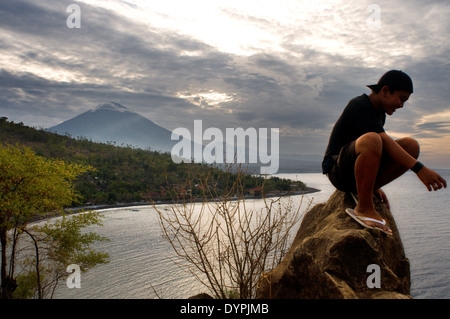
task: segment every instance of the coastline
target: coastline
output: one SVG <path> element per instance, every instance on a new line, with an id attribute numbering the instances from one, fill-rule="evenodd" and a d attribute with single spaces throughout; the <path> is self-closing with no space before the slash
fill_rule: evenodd
<path id="1" fill-rule="evenodd" d="M 142 202 L 144 201 L 136 202 L 118 203 L 112 204 L 88 205 L 66 208 L 62 211 L 67 215 L 75 214 L 86 211 L 92 211 L 108 209 L 132 207 L 147 206 L 178 204 L 177 203 L 181 202 L 176 200 L 165 200 L 167 201 L 147 202 Z M 310 187 L 305 187 L 305 189 L 300 191 L 279 192 L 275 192 L 268 194 L 264 196 L 260 195 L 244 195 L 243 199 L 254 199 L 273 198 L 277 198 L 309 194 L 310 194 L 322 191 L 316 188 Z M 30 224 L 43 221 L 52 218 L 61 216 L 61 214 L 56 213 L 50 213 L 43 215 L 36 215 L 30 222 Z M 212 202 L 212 200 L 196 199 L 193 198 L 187 201 L 189 203 L 193 203 Z M 230 198 L 230 200 L 235 200 L 238 198 Z"/>

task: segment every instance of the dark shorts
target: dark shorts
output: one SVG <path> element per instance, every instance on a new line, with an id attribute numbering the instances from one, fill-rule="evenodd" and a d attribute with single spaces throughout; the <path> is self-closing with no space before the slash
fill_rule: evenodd
<path id="1" fill-rule="evenodd" d="M 332 156 L 334 162 L 333 166 L 327 175 L 332 184 L 338 189 L 345 192 L 356 192 L 356 186 L 354 170 L 356 160 L 357 156 L 355 149 L 355 145 L 356 141 L 352 141 L 354 142 L 349 143 L 341 148 L 339 155 Z"/>

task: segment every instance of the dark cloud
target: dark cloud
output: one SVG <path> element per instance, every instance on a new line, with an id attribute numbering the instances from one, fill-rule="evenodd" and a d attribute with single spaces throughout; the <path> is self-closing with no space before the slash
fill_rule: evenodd
<path id="1" fill-rule="evenodd" d="M 263 51 L 247 56 L 225 53 L 201 41 L 168 29 L 158 29 L 103 8 L 80 3 L 82 17 L 80 29 L 68 29 L 66 7 L 74 1 L 51 1 L 1 0 L 0 5 L 0 48 L 4 61 L 12 60 L 17 66 L 12 68 L 4 64 L 0 72 L 0 115 L 35 126 L 52 126 L 105 102 L 116 101 L 170 129 L 181 126 L 189 127 L 195 119 L 203 119 L 206 126 L 227 127 L 279 127 L 285 140 L 281 147 L 288 150 L 301 149 L 304 154 L 309 140 L 311 152 L 322 154 L 327 142 L 331 127 L 350 99 L 360 94 L 371 92 L 364 86 L 375 82 L 386 70 L 401 68 L 412 76 L 416 91 L 407 104 L 407 111 L 395 115 L 405 120 L 387 119 L 394 129 L 417 133 L 426 130 L 431 134 L 449 134 L 444 122 L 413 125 L 421 117 L 448 109 L 450 76 L 449 43 L 438 39 L 447 39 L 438 32 L 448 31 L 449 23 L 444 21 L 437 23 L 431 19 L 440 15 L 439 9 L 448 10 L 448 2 L 407 2 L 407 10 L 401 12 L 390 2 L 382 3 L 382 30 L 365 30 L 366 4 L 348 5 L 337 11 L 329 9 L 312 25 L 313 18 L 284 31 L 279 51 Z M 302 40 L 317 34 L 318 40 L 343 39 L 346 45 L 334 52 L 320 49 Z M 226 10 L 227 16 L 269 29 L 273 22 L 266 18 Z M 213 106 L 207 99 L 195 98 L 195 94 L 209 91 L 224 93 L 233 97 L 232 101 Z M 335 34 L 328 19 L 336 19 L 343 31 Z M 180 97 L 180 92 L 185 92 L 192 100 Z M 351 19 L 355 13 L 360 14 L 357 19 Z"/>
<path id="2" fill-rule="evenodd" d="M 444 134 L 446 135 L 450 134 L 450 121 L 442 121 L 438 122 L 430 122 L 422 124 L 417 125 L 417 129 L 422 133 L 420 134 L 428 134 L 429 137 L 440 137 Z"/>

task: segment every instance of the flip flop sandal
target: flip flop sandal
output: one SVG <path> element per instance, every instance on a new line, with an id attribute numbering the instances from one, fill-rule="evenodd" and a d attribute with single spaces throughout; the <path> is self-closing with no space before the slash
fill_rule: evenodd
<path id="1" fill-rule="evenodd" d="M 352 192 L 350 193 L 352 197 L 356 204 L 357 206 L 358 202 L 358 198 L 356 194 Z"/>
<path id="2" fill-rule="evenodd" d="M 385 234 L 392 235 L 392 230 L 391 232 L 387 231 L 380 227 L 372 226 L 367 225 L 364 221 L 371 221 L 386 227 L 390 230 L 390 229 L 387 225 L 386 221 L 384 219 L 380 221 L 380 220 L 375 219 L 367 217 L 358 216 L 355 214 L 353 209 L 347 207 L 346 212 L 346 213 L 361 225 L 367 228 L 379 230 L 385 233 Z"/>

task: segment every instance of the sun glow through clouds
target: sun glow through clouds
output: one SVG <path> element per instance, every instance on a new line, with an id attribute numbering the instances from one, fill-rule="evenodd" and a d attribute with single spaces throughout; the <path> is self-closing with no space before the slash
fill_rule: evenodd
<path id="1" fill-rule="evenodd" d="M 143 1 L 118 0 L 114 1 L 96 0 L 79 0 L 90 5 L 105 8 L 130 19 L 163 30 L 169 30 L 203 42 L 223 52 L 246 56 L 267 51 L 278 52 L 287 52 L 285 42 L 293 43 L 330 50 L 342 50 L 348 46 L 344 43 L 346 37 L 336 36 L 335 30 L 336 26 L 349 29 L 343 33 L 351 32 L 353 24 L 345 23 L 345 9 L 352 6 L 323 0 L 305 2 L 290 0 L 275 1 L 267 0 L 248 0 L 244 1 L 226 0 L 194 0 L 190 1 L 176 0 Z"/>
<path id="2" fill-rule="evenodd" d="M 212 90 L 207 91 L 209 92 L 201 93 L 179 92 L 178 91 L 177 96 L 178 97 L 186 100 L 190 103 L 199 107 L 203 109 L 216 109 L 221 107 L 223 103 L 227 103 L 233 101 L 236 95 L 231 95 L 224 93 L 219 93 Z"/>

